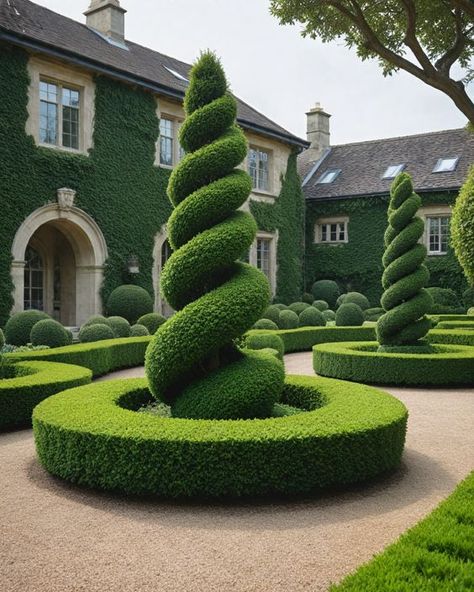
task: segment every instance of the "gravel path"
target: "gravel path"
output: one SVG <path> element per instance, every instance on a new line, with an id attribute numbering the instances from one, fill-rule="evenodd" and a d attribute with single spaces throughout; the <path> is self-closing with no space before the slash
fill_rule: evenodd
<path id="1" fill-rule="evenodd" d="M 49 476 L 36 462 L 31 430 L 0 435 L 0 589 L 4 592 L 104 592 L 111 590 L 122 592 L 278 592 L 325 591 L 331 581 L 336 581 L 368 559 L 435 507 L 474 467 L 474 389 L 431 390 L 388 389 L 408 406 L 410 413 L 408 440 L 402 468 L 397 473 L 379 482 L 350 490 L 290 501 L 277 499 L 256 504 L 193 504 L 122 498 L 76 488 Z M 287 372 L 305 374 L 312 373 L 310 353 L 286 356 Z M 113 376 L 137 376 L 143 369 L 133 369 Z"/>

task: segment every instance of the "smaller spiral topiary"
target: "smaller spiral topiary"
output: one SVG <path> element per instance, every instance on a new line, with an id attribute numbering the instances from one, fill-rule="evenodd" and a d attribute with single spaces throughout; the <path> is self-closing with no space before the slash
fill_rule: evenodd
<path id="1" fill-rule="evenodd" d="M 140 324 L 135 324 L 130 327 L 130 337 L 137 337 L 150 335 L 150 334 L 148 330 L 144 325 Z"/>
<path id="2" fill-rule="evenodd" d="M 116 338 L 130 337 L 130 324 L 125 318 L 118 316 L 112 316 L 107 318 L 107 325 L 111 328 Z"/>
<path id="3" fill-rule="evenodd" d="M 29 343 L 31 331 L 34 325 L 41 320 L 50 318 L 49 315 L 44 312 L 36 310 L 29 310 L 14 314 L 7 322 L 5 328 L 5 339 L 8 344 L 16 346 L 21 346 Z"/>
<path id="4" fill-rule="evenodd" d="M 359 326 L 363 325 L 364 321 L 364 313 L 362 309 L 357 304 L 353 303 L 342 303 L 339 307 L 336 312 L 335 318 L 336 326 Z"/>
<path id="5" fill-rule="evenodd" d="M 276 330 L 278 329 L 278 325 L 274 322 L 271 320 L 267 318 L 263 318 L 259 320 L 254 324 L 253 328 L 256 329 L 272 330 Z"/>
<path id="6" fill-rule="evenodd" d="M 426 247 L 419 242 L 424 232 L 424 221 L 416 215 L 422 200 L 413 190 L 411 178 L 407 173 L 400 173 L 391 185 L 391 197 L 388 212 L 388 225 L 384 238 L 386 248 L 382 260 L 384 268 L 382 283 L 384 291 L 380 302 L 386 313 L 377 320 L 377 338 L 382 350 L 403 346 L 425 345 L 422 340 L 431 328 L 431 321 L 425 316 L 432 305 L 432 299 L 425 287 L 429 280 L 429 271 L 424 264 L 427 252 Z"/>
<path id="7" fill-rule="evenodd" d="M 129 323 L 133 324 L 144 314 L 152 312 L 153 308 L 153 301 L 149 293 L 143 288 L 139 286 L 130 284 L 131 285 L 123 285 L 118 287 L 112 291 L 107 301 L 106 309 L 109 316 L 119 316 L 125 318 Z"/>
<path id="8" fill-rule="evenodd" d="M 166 318 L 158 313 L 148 313 L 138 318 L 137 324 L 142 325 L 147 329 L 150 335 L 154 335 L 160 326 L 166 322 Z"/>
<path id="9" fill-rule="evenodd" d="M 326 321 L 321 311 L 314 307 L 309 307 L 301 312 L 299 316 L 299 327 L 312 326 L 326 326 Z"/>
<path id="10" fill-rule="evenodd" d="M 33 327 L 30 334 L 30 340 L 33 346 L 38 346 L 42 345 L 52 348 L 60 347 L 72 344 L 72 333 L 65 328 L 62 324 L 52 319 L 44 319 L 37 322 Z"/>
<path id="11" fill-rule="evenodd" d="M 86 343 L 93 342 L 110 339 L 114 339 L 115 337 L 114 333 L 110 326 L 103 324 L 99 324 L 86 325 L 82 327 L 79 333 L 79 342 Z"/>

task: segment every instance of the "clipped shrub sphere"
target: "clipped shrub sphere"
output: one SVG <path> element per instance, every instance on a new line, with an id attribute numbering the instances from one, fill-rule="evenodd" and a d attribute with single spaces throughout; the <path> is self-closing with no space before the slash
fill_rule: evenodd
<path id="1" fill-rule="evenodd" d="M 280 311 L 288 309 L 288 306 L 285 305 L 281 303 L 277 303 L 273 305 L 271 305 L 277 307 Z"/>
<path id="2" fill-rule="evenodd" d="M 366 296 L 361 293 L 357 292 L 347 292 L 344 296 L 342 303 L 346 304 L 353 303 L 359 306 L 363 310 L 370 308 L 370 303 Z"/>
<path id="3" fill-rule="evenodd" d="M 343 303 L 336 312 L 335 323 L 336 321 L 336 326 L 361 326 L 364 321 L 364 313 L 360 306 L 354 303 Z"/>
<path id="4" fill-rule="evenodd" d="M 107 324 L 107 320 L 105 316 L 101 315 L 93 315 L 81 326 L 86 326 L 100 323 L 101 324 Z"/>
<path id="5" fill-rule="evenodd" d="M 44 319 L 37 322 L 33 327 L 30 334 L 30 341 L 35 346 L 44 345 L 52 348 L 65 346 L 72 344 L 72 334 L 60 323 L 52 319 Z"/>
<path id="6" fill-rule="evenodd" d="M 467 313 L 469 316 L 474 315 L 474 307 L 470 307 L 467 312 Z"/>
<path id="7" fill-rule="evenodd" d="M 122 285 L 112 291 L 107 301 L 107 312 L 109 316 L 117 316 L 124 317 L 129 323 L 134 324 L 142 316 L 153 311 L 153 302 L 149 293 L 142 287 L 135 285 Z"/>
<path id="8" fill-rule="evenodd" d="M 300 312 L 299 319 L 299 327 L 310 326 L 326 326 L 326 321 L 321 311 L 312 306 Z"/>
<path id="9" fill-rule="evenodd" d="M 284 350 L 284 343 L 281 337 L 275 334 L 266 333 L 264 334 L 251 334 L 246 337 L 245 344 L 247 348 L 256 350 L 265 349 L 269 348 L 277 351 L 279 359 L 283 360 Z"/>
<path id="10" fill-rule="evenodd" d="M 271 320 L 267 318 L 263 318 L 259 320 L 254 324 L 253 328 L 256 329 L 272 330 L 276 330 L 278 329 L 278 325 L 274 322 Z"/>
<path id="11" fill-rule="evenodd" d="M 79 339 L 82 343 L 86 343 L 93 342 L 110 339 L 114 339 L 115 337 L 113 330 L 108 325 L 102 324 L 95 324 L 82 327 L 79 333 Z"/>
<path id="12" fill-rule="evenodd" d="M 281 329 L 293 329 L 298 327 L 299 322 L 299 318 L 297 313 L 291 310 L 281 310 L 278 322 L 278 327 Z"/>
<path id="13" fill-rule="evenodd" d="M 7 343 L 11 345 L 20 346 L 25 345 L 29 343 L 31 331 L 35 324 L 40 321 L 46 319 L 50 319 L 49 315 L 44 312 L 35 310 L 29 310 L 14 314 L 7 322 L 5 326 L 5 338 Z"/>
<path id="14" fill-rule="evenodd" d="M 312 293 L 315 300 L 323 300 L 327 302 L 330 307 L 334 307 L 337 299 L 340 295 L 340 290 L 339 286 L 335 281 L 331 280 L 318 280 L 313 284 L 312 289 Z"/>
<path id="15" fill-rule="evenodd" d="M 289 305 L 288 309 L 294 312 L 298 315 L 304 310 L 312 305 L 309 304 L 304 302 L 296 302 Z"/>
<path id="16" fill-rule="evenodd" d="M 112 316 L 107 319 L 108 322 L 103 324 L 107 324 L 112 330 L 116 338 L 130 337 L 130 324 L 125 318 L 118 316 Z"/>
<path id="17" fill-rule="evenodd" d="M 329 306 L 327 302 L 323 300 L 315 300 L 312 304 L 312 306 L 316 308 L 320 311 L 322 312 L 329 309 Z"/>
<path id="18" fill-rule="evenodd" d="M 311 304 L 313 303 L 314 299 L 313 295 L 311 293 L 305 292 L 302 296 L 302 301 L 306 303 Z"/>
<path id="19" fill-rule="evenodd" d="M 138 319 L 137 324 L 142 325 L 147 329 L 150 335 L 155 334 L 159 327 L 166 322 L 166 318 L 160 314 L 155 312 L 147 313 L 147 314 L 143 315 Z"/>
<path id="20" fill-rule="evenodd" d="M 330 309 L 322 311 L 322 314 L 326 321 L 334 321 L 335 319 L 336 314 L 333 310 Z"/>
<path id="21" fill-rule="evenodd" d="M 276 323 L 278 322 L 279 314 L 280 316 L 280 309 L 278 305 L 271 305 L 267 307 L 262 316 L 263 319 L 268 319 Z"/>
<path id="22" fill-rule="evenodd" d="M 345 293 L 343 294 L 342 294 L 337 298 L 335 308 L 337 309 L 344 301 L 344 299 L 346 295 Z"/>
<path id="23" fill-rule="evenodd" d="M 146 336 L 150 334 L 148 330 L 144 325 L 140 324 L 135 324 L 130 327 L 130 335 L 131 337 L 135 337 Z"/>

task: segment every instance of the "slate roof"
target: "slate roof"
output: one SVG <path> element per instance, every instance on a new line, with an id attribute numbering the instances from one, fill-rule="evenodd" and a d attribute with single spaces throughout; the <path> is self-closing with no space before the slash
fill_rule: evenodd
<path id="1" fill-rule="evenodd" d="M 469 168 L 474 162 L 474 135 L 463 128 L 443 131 L 333 146 L 319 162 L 309 160 L 310 151 L 303 152 L 299 157 L 300 174 L 303 180 L 308 177 L 303 189 L 306 199 L 333 199 L 384 194 L 388 193 L 392 180 L 381 178 L 389 165 L 406 164 L 405 171 L 413 176 L 415 190 L 421 192 L 432 191 L 457 190 L 463 184 Z M 460 157 L 454 172 L 432 173 L 433 169 L 440 158 Z M 331 184 L 317 184 L 318 178 L 329 169 L 341 169 L 339 176 Z"/>
<path id="2" fill-rule="evenodd" d="M 105 39 L 83 24 L 61 15 L 27 0 L 0 0 L 0 38 L 27 47 L 53 55 L 146 87 L 160 94 L 182 99 L 186 88 L 186 82 L 178 79 L 165 68 L 168 67 L 187 77 L 190 65 L 127 40 L 127 50 L 108 43 Z M 238 120 L 241 126 L 301 147 L 308 147 L 306 141 L 292 134 L 238 98 Z"/>

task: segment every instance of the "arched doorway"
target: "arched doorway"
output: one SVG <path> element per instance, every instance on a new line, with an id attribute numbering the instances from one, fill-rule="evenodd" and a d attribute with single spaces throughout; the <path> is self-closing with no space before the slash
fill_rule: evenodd
<path id="1" fill-rule="evenodd" d="M 107 255 L 107 247 L 101 231 L 93 219 L 79 208 L 73 207 L 63 208 L 56 204 L 49 204 L 33 212 L 23 223 L 16 233 L 12 249 L 13 258 L 12 269 L 12 276 L 15 287 L 14 298 L 14 312 L 33 308 L 43 310 L 66 326 L 79 326 L 90 316 L 101 312 L 100 288 L 103 280 L 103 268 Z"/>
<path id="2" fill-rule="evenodd" d="M 152 275 L 155 295 L 155 310 L 166 317 L 168 317 L 172 315 L 174 311 L 162 296 L 160 292 L 160 278 L 162 270 L 167 261 L 172 254 L 172 250 L 167 237 L 166 226 L 165 224 L 160 230 L 155 237 L 155 242 L 153 254 L 153 260 L 154 262 Z"/>

